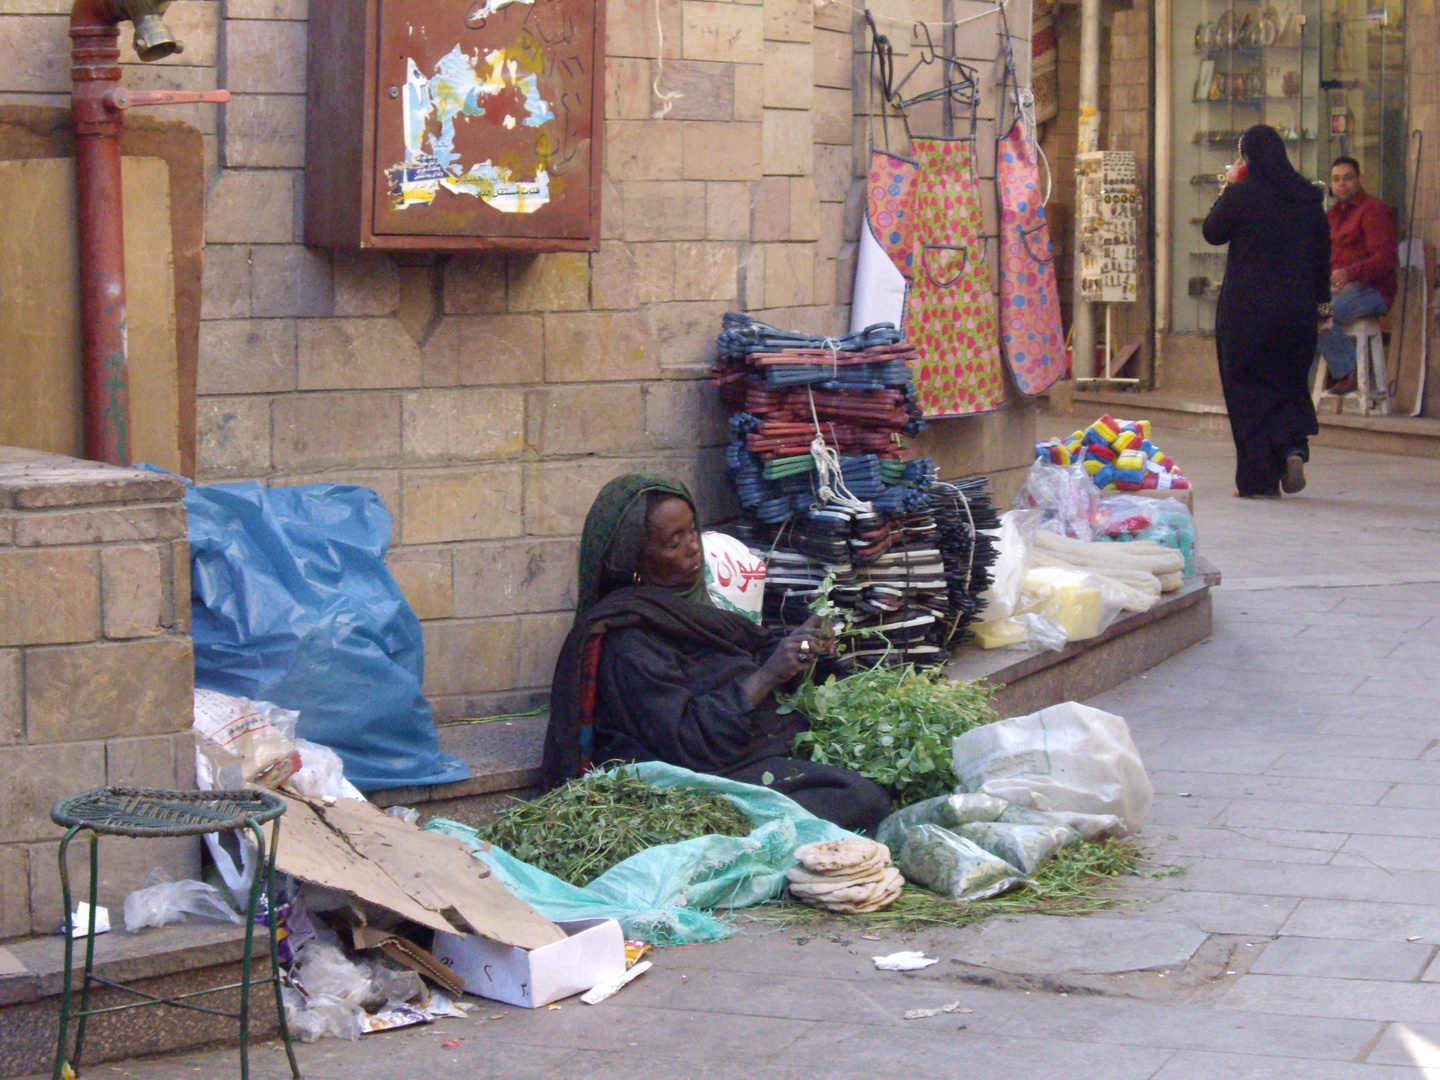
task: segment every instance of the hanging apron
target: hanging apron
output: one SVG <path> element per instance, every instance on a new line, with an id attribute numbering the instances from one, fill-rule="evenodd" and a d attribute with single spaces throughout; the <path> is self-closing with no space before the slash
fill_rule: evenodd
<path id="1" fill-rule="evenodd" d="M 866 213 L 859 230 L 856 272 L 852 298 L 851 331 L 858 331 L 877 322 L 889 322 L 903 327 L 905 304 L 913 257 L 913 234 L 910 201 L 915 169 L 914 161 L 876 149 L 875 114 L 875 91 L 877 82 L 882 92 L 880 107 L 883 135 L 888 146 L 888 105 L 893 75 L 893 55 L 888 40 L 879 35 L 872 17 L 866 14 L 873 38 L 867 114 L 871 152 L 866 188 Z"/>
<path id="2" fill-rule="evenodd" d="M 976 169 L 974 138 L 912 137 L 916 166 L 911 212 L 913 233 L 913 282 L 906 312 L 905 337 L 914 344 L 919 355 L 915 380 L 922 413 L 933 418 L 993 411 L 1003 398 L 995 300 L 988 266 Z"/>
<path id="3" fill-rule="evenodd" d="M 1019 390 L 1028 397 L 1042 393 L 1064 375 L 1064 339 L 1053 258 L 1041 192 L 1036 157 L 1023 121 L 1018 118 L 999 144 L 997 155 L 997 183 L 1000 205 L 999 251 L 1000 334 L 1008 364 Z"/>
<path id="4" fill-rule="evenodd" d="M 889 322 L 899 326 L 903 325 L 906 296 L 913 258 L 913 233 L 910 201 L 915 171 L 914 162 L 876 149 L 871 154 L 871 167 L 867 182 L 866 218 L 861 222 L 850 328 L 855 331 L 877 322 Z"/>
<path id="5" fill-rule="evenodd" d="M 907 280 L 914 279 L 914 218 L 912 210 L 912 199 L 917 167 L 916 162 L 887 152 L 872 149 L 870 170 L 867 183 L 867 224 L 876 241 L 892 262 L 899 273 Z"/>

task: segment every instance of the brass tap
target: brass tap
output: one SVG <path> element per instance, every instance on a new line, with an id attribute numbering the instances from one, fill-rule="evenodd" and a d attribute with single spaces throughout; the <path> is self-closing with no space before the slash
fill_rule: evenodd
<path id="1" fill-rule="evenodd" d="M 152 62 L 183 51 L 183 44 L 177 40 L 164 22 L 162 17 L 171 0 L 120 0 L 126 17 L 134 26 L 134 49 L 143 62 Z"/>

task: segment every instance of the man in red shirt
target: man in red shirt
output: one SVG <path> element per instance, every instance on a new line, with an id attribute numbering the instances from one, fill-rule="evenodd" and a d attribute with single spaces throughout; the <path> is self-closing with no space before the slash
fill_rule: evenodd
<path id="1" fill-rule="evenodd" d="M 1332 326 L 1320 333 L 1319 345 L 1331 378 L 1331 392 L 1350 393 L 1356 389 L 1356 343 L 1342 329 L 1360 318 L 1380 316 L 1386 312 L 1395 299 L 1398 244 L 1396 227 L 1391 207 L 1366 193 L 1360 182 L 1360 169 L 1356 159 L 1344 155 L 1333 162 L 1330 183 L 1335 202 L 1328 212 L 1331 239 Z"/>

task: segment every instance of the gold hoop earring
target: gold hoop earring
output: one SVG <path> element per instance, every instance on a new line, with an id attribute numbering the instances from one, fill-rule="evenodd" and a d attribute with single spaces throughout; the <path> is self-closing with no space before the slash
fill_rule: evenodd
<path id="1" fill-rule="evenodd" d="M 642 584 L 642 580 L 638 570 L 632 573 L 632 580 L 634 585 L 638 586 Z"/>

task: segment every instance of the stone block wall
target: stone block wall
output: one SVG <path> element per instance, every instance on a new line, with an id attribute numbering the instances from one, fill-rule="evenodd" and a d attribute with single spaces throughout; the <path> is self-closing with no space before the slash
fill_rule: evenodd
<path id="1" fill-rule="evenodd" d="M 722 313 L 741 308 L 778 325 L 831 334 L 846 329 L 863 201 L 868 57 L 859 10 L 842 0 L 607 0 L 602 247 L 594 253 L 396 259 L 382 253 L 311 250 L 301 239 L 305 155 L 325 152 L 324 134 L 305 131 L 307 0 L 176 0 L 169 10 L 187 51 L 154 68 L 126 66 L 127 85 L 229 88 L 229 105 L 194 107 L 210 170 L 197 405 L 199 481 L 254 479 L 275 485 L 337 480 L 373 487 L 396 517 L 391 566 L 425 625 L 427 690 L 441 718 L 526 708 L 542 699 L 574 604 L 574 560 L 582 518 L 599 486 L 615 474 L 640 468 L 671 472 L 691 484 L 711 521 L 734 510 L 723 480 L 724 417 L 705 379 Z M 62 102 L 68 84 L 63 0 L 11 0 L 0 13 L 0 59 L 27 55 L 19 70 L 0 68 L 0 100 Z M 937 423 L 928 443 L 950 474 L 1016 474 L 1030 459 L 1034 412 L 1018 401 L 998 415 Z M 953 0 L 958 53 L 978 64 L 985 89 L 979 144 L 988 231 L 994 232 L 993 153 L 1000 51 L 998 14 L 990 0 Z M 884 0 L 871 6 L 896 47 L 900 74 L 919 60 L 910 36 L 913 20 L 943 21 L 943 0 Z M 1029 2 L 1017 0 L 1008 8 L 1020 60 L 1028 69 Z M 929 65 L 906 90 L 922 89 L 939 65 Z"/>
<path id="2" fill-rule="evenodd" d="M 194 787 L 192 723 L 193 653 L 189 636 L 189 561 L 181 483 L 173 478 L 10 448 L 0 448 L 0 778 L 0 939 L 55 930 L 63 919 L 57 863 L 60 830 L 48 817 L 54 800 L 104 785 L 189 789 Z M 101 842 L 101 902 L 115 908 L 152 867 L 163 866 L 173 877 L 196 876 L 198 850 L 194 838 L 158 842 L 106 839 Z M 88 881 L 85 844 L 71 844 L 72 885 L 83 891 Z"/>

